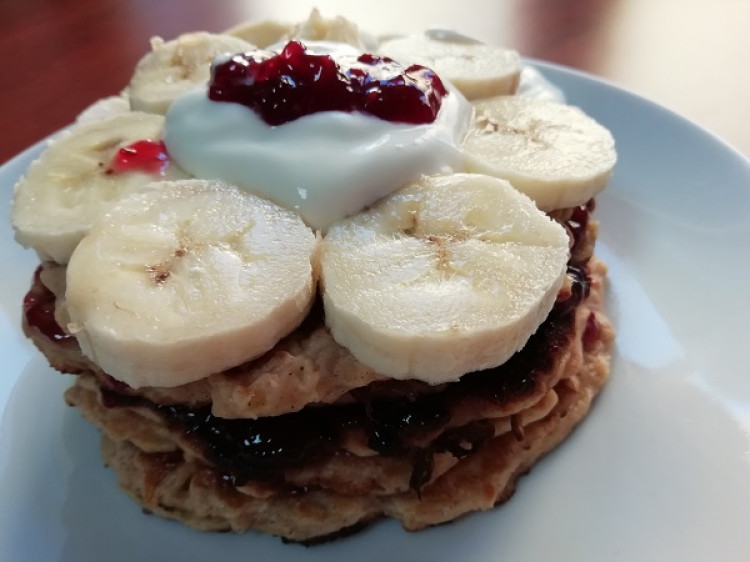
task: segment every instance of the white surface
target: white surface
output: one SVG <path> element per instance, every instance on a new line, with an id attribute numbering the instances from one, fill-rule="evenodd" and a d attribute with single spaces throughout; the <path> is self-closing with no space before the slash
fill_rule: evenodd
<path id="1" fill-rule="evenodd" d="M 745 356 L 750 342 L 746 319 L 750 310 L 750 163 L 722 143 L 686 121 L 646 101 L 592 79 L 551 66 L 540 65 L 549 78 L 564 89 L 569 100 L 612 129 L 621 157 L 610 187 L 599 199 L 598 217 L 602 223 L 598 254 L 611 265 L 609 308 L 619 331 L 610 381 L 582 426 L 557 450 L 521 479 L 515 497 L 501 508 L 416 534 L 406 534 L 395 522 L 383 522 L 352 538 L 308 549 L 256 534 L 202 534 L 146 514 L 117 489 L 114 475 L 99 461 L 96 431 L 63 404 L 61 393 L 70 380 L 51 371 L 23 338 L 18 327 L 21 302 L 37 260 L 14 244 L 8 223 L 6 203 L 0 217 L 0 262 L 3 268 L 0 295 L 0 354 L 4 366 L 0 382 L 0 560 L 254 560 L 466 560 L 664 561 L 747 560 L 750 552 L 750 456 L 750 375 Z M 0 199 L 8 202 L 16 178 L 31 158 L 28 152 L 0 169 Z"/>

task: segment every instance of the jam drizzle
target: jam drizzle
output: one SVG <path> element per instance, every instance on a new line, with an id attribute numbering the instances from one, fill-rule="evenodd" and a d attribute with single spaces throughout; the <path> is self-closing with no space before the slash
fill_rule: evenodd
<path id="1" fill-rule="evenodd" d="M 278 55 L 264 52 L 252 52 L 236 54 L 227 61 L 213 64 L 209 86 L 209 99 L 216 101 L 240 103 L 253 110 L 270 126 L 280 125 L 317 112 L 336 111 L 347 112 L 360 111 L 390 122 L 417 124 L 434 122 L 447 91 L 441 80 L 431 69 L 418 65 L 405 67 L 389 58 L 366 54 L 360 56 L 348 66 L 337 62 L 329 55 L 316 55 L 309 52 L 303 44 L 297 41 L 290 41 Z"/>
<path id="2" fill-rule="evenodd" d="M 37 329 L 50 340 L 62 343 L 70 340 L 74 337 L 66 332 L 57 322 L 54 315 L 55 309 L 55 296 L 48 288 L 40 282 L 41 269 L 41 265 L 35 272 L 34 277 L 34 284 L 32 288 L 25 296 L 23 302 L 23 311 L 27 325 Z"/>
<path id="3" fill-rule="evenodd" d="M 142 172 L 163 177 L 170 163 L 170 159 L 163 141 L 143 140 L 139 140 L 130 145 L 120 148 L 115 154 L 106 171 L 108 174 L 128 172 Z"/>

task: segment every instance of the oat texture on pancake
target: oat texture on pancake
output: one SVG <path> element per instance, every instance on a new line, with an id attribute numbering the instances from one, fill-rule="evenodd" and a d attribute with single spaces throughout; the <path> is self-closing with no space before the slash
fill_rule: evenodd
<path id="1" fill-rule="evenodd" d="M 434 31 L 381 39 L 340 16 L 328 20 L 315 11 L 300 23 L 248 22 L 218 34 L 193 31 L 168 40 L 155 37 L 123 92 L 95 103 L 30 166 L 15 188 L 11 217 L 17 241 L 38 253 L 40 263 L 23 304 L 22 328 L 54 369 L 74 376 L 64 399 L 101 431 L 101 454 L 124 490 L 147 511 L 205 531 L 258 531 L 309 545 L 351 534 L 384 517 L 395 518 L 410 532 L 500 505 L 513 495 L 519 477 L 562 441 L 587 414 L 608 377 L 614 331 L 605 313 L 606 266 L 596 258 L 595 198 L 605 188 L 617 158 L 611 133 L 579 109 L 566 104 L 540 76 L 530 88 L 517 52 Z"/>

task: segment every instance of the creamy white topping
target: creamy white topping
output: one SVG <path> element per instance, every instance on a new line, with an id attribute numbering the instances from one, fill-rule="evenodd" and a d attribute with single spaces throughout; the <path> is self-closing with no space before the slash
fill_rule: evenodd
<path id="1" fill-rule="evenodd" d="M 269 126 L 249 108 L 236 103 L 218 102 L 208 99 L 206 87 L 179 97 L 171 106 L 166 116 L 164 140 L 170 155 L 180 167 L 197 177 L 227 181 L 297 211 L 311 227 L 325 231 L 332 222 L 360 210 L 423 174 L 431 174 L 462 166 L 462 159 L 458 147 L 468 127 L 472 108 L 462 95 L 454 90 L 444 97 L 437 118 L 433 123 L 421 125 L 392 123 L 358 112 L 324 112 L 308 115 L 279 126 Z"/>

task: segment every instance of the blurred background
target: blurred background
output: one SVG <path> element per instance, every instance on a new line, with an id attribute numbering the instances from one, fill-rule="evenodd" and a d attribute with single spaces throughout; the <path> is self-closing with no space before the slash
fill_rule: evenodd
<path id="1" fill-rule="evenodd" d="M 0 0 L 0 107 L 3 129 L 0 138 L 0 163 L 7 160 L 31 144 L 72 121 L 79 111 L 99 97 L 118 92 L 126 85 L 135 63 L 148 50 L 148 39 L 155 34 L 169 39 L 182 32 L 197 30 L 219 31 L 245 20 L 268 18 L 293 22 L 304 19 L 316 5 L 325 17 L 344 14 L 370 33 L 408 33 L 431 27 L 453 28 L 489 43 L 513 47 L 525 56 L 555 62 L 597 75 L 679 112 L 723 138 L 750 157 L 750 73 L 747 58 L 750 53 L 750 0 L 434 0 L 427 2 L 384 0 L 366 3 L 341 0 L 318 0 L 314 2 L 279 0 Z"/>

